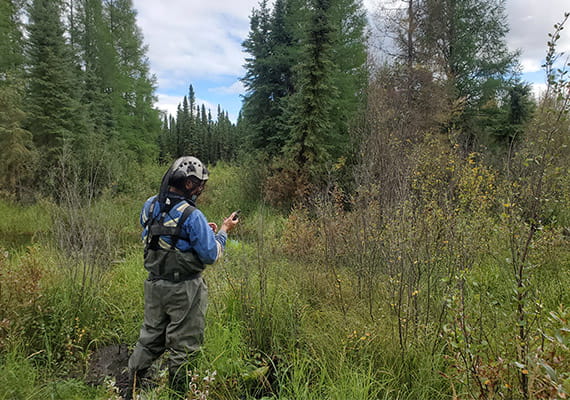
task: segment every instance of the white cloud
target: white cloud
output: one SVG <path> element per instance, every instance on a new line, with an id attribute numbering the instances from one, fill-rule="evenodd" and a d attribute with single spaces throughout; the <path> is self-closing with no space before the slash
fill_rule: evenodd
<path id="1" fill-rule="evenodd" d="M 245 89 L 243 83 L 238 80 L 229 86 L 217 87 L 216 87 L 209 89 L 210 92 L 226 94 L 236 94 L 240 95 L 245 93 Z"/>
<path id="2" fill-rule="evenodd" d="M 164 94 L 158 93 L 157 95 L 158 101 L 156 105 L 158 109 L 171 115 L 176 115 L 177 107 L 181 100 L 178 96 L 172 96 Z"/>
<path id="3" fill-rule="evenodd" d="M 528 73 L 541 71 L 543 62 L 541 60 L 538 55 L 534 58 L 530 57 L 525 57 L 524 54 L 520 57 L 520 61 L 521 67 L 523 72 L 527 72 Z"/>
<path id="4" fill-rule="evenodd" d="M 524 72 L 535 72 L 540 70 L 547 51 L 548 33 L 553 32 L 553 25 L 561 21 L 565 12 L 570 11 L 570 5 L 567 0 L 550 0 L 546 1 L 534 0 L 512 0 L 507 1 L 506 8 L 510 30 L 507 36 L 509 47 L 513 50 L 518 49 L 522 49 L 521 61 Z M 558 51 L 570 51 L 570 34 L 568 30 L 570 26 L 567 26 L 562 32 L 558 47 Z"/>
<path id="5" fill-rule="evenodd" d="M 545 83 L 533 83 L 531 86 L 533 94 L 536 99 L 538 99 L 545 93 L 547 88 L 547 84 Z"/>
<path id="6" fill-rule="evenodd" d="M 243 72 L 243 57 L 241 43 L 246 37 L 249 30 L 249 16 L 253 7 L 257 6 L 259 0 L 217 0 L 208 2 L 193 0 L 173 0 L 163 3 L 152 0 L 134 0 L 134 5 L 138 12 L 138 22 L 143 32 L 145 41 L 149 46 L 148 54 L 153 70 L 158 77 L 159 85 L 162 90 L 177 87 L 182 80 L 186 84 L 192 80 L 211 78 L 221 75 L 226 76 L 240 76 Z"/>

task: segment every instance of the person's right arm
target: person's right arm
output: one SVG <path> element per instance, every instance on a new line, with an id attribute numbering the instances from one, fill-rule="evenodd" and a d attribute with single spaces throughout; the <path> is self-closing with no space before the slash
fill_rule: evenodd
<path id="1" fill-rule="evenodd" d="M 223 222 L 218 234 L 214 234 L 205 217 L 200 210 L 195 210 L 186 221 L 185 226 L 188 231 L 189 241 L 193 249 L 197 254 L 201 261 L 207 264 L 213 264 L 222 257 L 227 239 L 227 234 L 240 220 L 231 220 L 233 214 Z"/>

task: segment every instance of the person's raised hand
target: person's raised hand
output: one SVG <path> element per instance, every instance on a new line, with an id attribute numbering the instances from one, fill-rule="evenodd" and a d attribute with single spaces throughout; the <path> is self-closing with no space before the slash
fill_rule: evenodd
<path id="1" fill-rule="evenodd" d="M 230 232 L 234 227 L 236 225 L 239 223 L 239 217 L 238 212 L 233 212 L 229 217 L 224 220 L 222 224 L 221 229 L 227 232 Z"/>

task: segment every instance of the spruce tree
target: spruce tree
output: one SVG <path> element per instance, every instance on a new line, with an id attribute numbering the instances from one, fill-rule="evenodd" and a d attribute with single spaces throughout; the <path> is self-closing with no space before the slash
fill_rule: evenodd
<path id="1" fill-rule="evenodd" d="M 29 79 L 27 99 L 29 112 L 26 126 L 31 132 L 41 156 L 41 170 L 54 172 L 73 158 L 72 151 L 73 142 L 84 129 L 81 108 L 77 94 L 77 80 L 74 72 L 76 71 L 70 49 L 64 37 L 64 28 L 61 22 L 61 2 L 56 0 L 33 0 L 29 10 L 29 37 L 27 50 L 29 67 Z M 42 178 L 42 184 L 47 185 L 47 190 L 55 195 L 57 184 L 56 179 L 60 179 L 62 174 L 54 173 L 51 180 Z"/>
<path id="2" fill-rule="evenodd" d="M 242 80 L 247 91 L 244 98 L 243 115 L 251 128 L 248 137 L 248 145 L 254 148 L 263 150 L 269 153 L 279 153 L 290 136 L 290 128 L 286 112 L 288 99 L 295 91 L 295 76 L 294 67 L 298 61 L 301 50 L 301 43 L 305 22 L 306 6 L 304 0 L 277 0 L 272 11 L 268 9 L 267 1 L 262 1 L 258 9 L 253 11 L 250 22 L 250 33 L 243 46 L 250 56 L 246 59 L 246 74 Z"/>
<path id="3" fill-rule="evenodd" d="M 36 153 L 33 146 L 31 133 L 23 128 L 22 125 L 26 115 L 22 110 L 22 106 L 21 102 L 23 90 L 14 83 L 10 85 L 0 85 L 0 185 L 18 200 L 23 198 L 25 194 L 25 190 L 36 169 Z"/>
<path id="4" fill-rule="evenodd" d="M 206 163 L 213 163 L 216 157 L 215 150 L 214 136 L 213 127 L 213 122 L 210 108 L 209 110 L 208 108 L 206 125 L 207 129 L 207 133 L 206 146 L 207 150 Z"/>
<path id="5" fill-rule="evenodd" d="M 176 119 L 176 123 L 174 133 L 175 131 L 175 136 L 172 151 L 175 157 L 176 158 L 180 157 L 184 154 L 183 147 L 183 140 L 184 142 L 183 133 L 183 129 L 184 117 L 182 107 L 183 106 L 179 103 L 177 107 Z"/>
<path id="6" fill-rule="evenodd" d="M 190 147 L 191 125 L 191 114 L 188 100 L 186 96 L 184 96 L 182 104 L 182 109 L 181 120 L 176 122 L 180 125 L 181 137 L 181 146 L 180 150 L 181 154 L 187 154 Z"/>
<path id="7" fill-rule="evenodd" d="M 332 118 L 331 113 L 334 107 L 338 92 L 333 81 L 334 64 L 333 59 L 333 41 L 332 37 L 333 29 L 330 19 L 331 0 L 313 0 L 311 10 L 312 14 L 310 23 L 307 30 L 304 48 L 298 70 L 298 90 L 291 100 L 290 122 L 292 131 L 290 140 L 287 144 L 287 154 L 303 170 L 307 168 L 314 174 L 318 172 L 325 163 L 330 160 L 340 140 L 338 133 L 333 130 Z"/>
<path id="8" fill-rule="evenodd" d="M 269 76 L 270 72 L 268 59 L 271 55 L 270 32 L 270 11 L 266 0 L 262 0 L 258 9 L 254 9 L 250 18 L 250 33 L 242 45 L 248 54 L 245 65 L 246 73 L 242 80 L 246 90 L 243 106 L 244 117 L 250 122 L 251 130 L 248 139 L 249 145 L 254 148 L 268 150 L 272 148 L 271 131 L 273 126 L 270 122 L 271 115 L 272 89 L 269 83 Z"/>
<path id="9" fill-rule="evenodd" d="M 16 71 L 23 63 L 22 34 L 20 28 L 21 2 L 13 0 L 0 0 L 0 36 L 3 40 L 0 40 L 0 71 L 4 73 L 7 71 Z M 1 82 L 5 82 L 7 77 L 2 77 Z"/>
<path id="10" fill-rule="evenodd" d="M 170 129 L 169 124 L 170 118 L 168 114 L 164 113 L 162 117 L 162 126 L 160 134 L 157 141 L 159 149 L 159 154 L 158 158 L 160 162 L 167 162 L 170 158 L 168 150 L 169 148 L 169 143 Z"/>
<path id="11" fill-rule="evenodd" d="M 199 143 L 197 150 L 197 157 L 203 161 L 207 163 L 208 157 L 208 120 L 205 106 L 203 103 L 200 107 L 200 105 L 196 105 L 197 111 L 198 124 L 197 122 Z"/>
<path id="12" fill-rule="evenodd" d="M 24 59 L 20 26 L 21 3 L 10 0 L 0 0 L 0 35 L 3 39 L 0 43 L 0 184 L 10 195 L 14 195 L 17 200 L 22 199 L 35 169 L 36 153 L 33 146 L 31 133 L 22 127 L 26 116 L 23 110 L 24 80 L 22 69 Z"/>
<path id="13" fill-rule="evenodd" d="M 197 117 L 195 117 L 196 95 L 192 84 L 190 84 L 189 89 L 188 98 L 189 120 L 189 138 L 187 148 L 188 154 L 194 154 L 198 146 L 197 129 Z"/>

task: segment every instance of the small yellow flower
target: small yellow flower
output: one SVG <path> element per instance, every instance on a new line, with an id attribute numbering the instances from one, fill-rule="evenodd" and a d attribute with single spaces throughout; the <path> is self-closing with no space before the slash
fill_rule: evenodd
<path id="1" fill-rule="evenodd" d="M 488 378 L 484 383 L 484 385 L 489 385 L 491 382 Z"/>
<path id="2" fill-rule="evenodd" d="M 522 372 L 522 374 L 527 375 L 529 371 L 526 369 L 524 369 L 520 372 Z"/>

